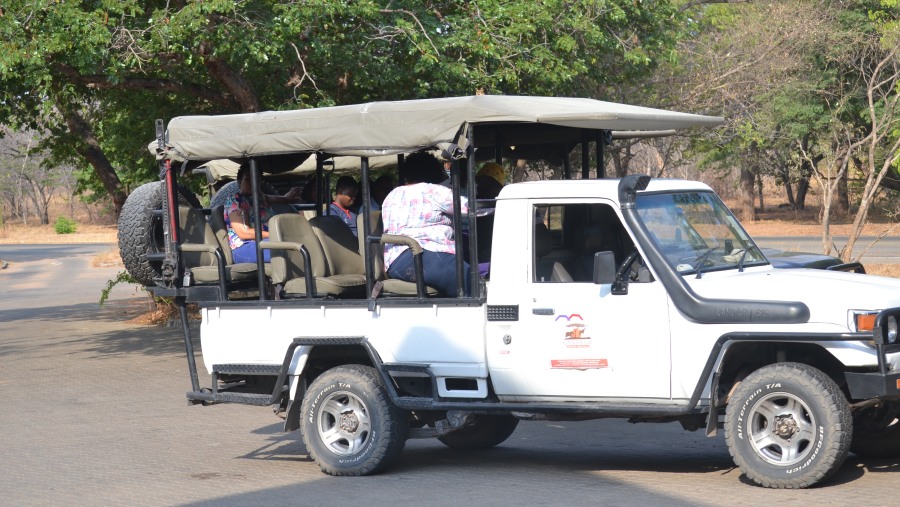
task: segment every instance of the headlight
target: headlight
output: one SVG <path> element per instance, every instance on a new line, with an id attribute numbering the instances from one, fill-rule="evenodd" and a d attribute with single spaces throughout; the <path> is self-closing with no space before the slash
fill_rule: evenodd
<path id="1" fill-rule="evenodd" d="M 898 324 L 896 316 L 891 316 L 887 318 L 886 333 L 886 339 L 888 344 L 893 344 L 897 343 L 898 337 Z"/>

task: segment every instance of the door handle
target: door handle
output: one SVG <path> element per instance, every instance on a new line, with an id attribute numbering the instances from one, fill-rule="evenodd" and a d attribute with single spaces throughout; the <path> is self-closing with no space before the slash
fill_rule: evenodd
<path id="1" fill-rule="evenodd" d="M 551 316 L 555 314 L 555 312 L 553 308 L 532 308 L 532 313 L 536 315 L 544 315 Z"/>

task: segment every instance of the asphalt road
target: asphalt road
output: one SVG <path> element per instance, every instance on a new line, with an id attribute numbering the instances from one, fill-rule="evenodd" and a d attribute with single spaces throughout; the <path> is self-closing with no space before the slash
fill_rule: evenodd
<path id="1" fill-rule="evenodd" d="M 488 451 L 454 452 L 433 440 L 411 440 L 395 465 L 382 475 L 359 478 L 325 477 L 309 459 L 297 433 L 284 434 L 279 419 L 266 408 L 231 405 L 188 406 L 183 395 L 190 387 L 180 331 L 176 328 L 138 326 L 127 321 L 146 308 L 146 297 L 131 287 L 116 287 L 108 304 L 98 308 L 99 290 L 122 268 L 91 268 L 92 247 L 69 245 L 33 253 L 34 260 L 21 260 L 5 246 L 0 253 L 13 261 L 0 277 L 0 505 L 275 505 L 332 506 L 337 504 L 382 505 L 715 505 L 766 504 L 791 505 L 897 505 L 896 486 L 900 460 L 861 460 L 851 456 L 837 476 L 823 487 L 802 491 L 767 490 L 750 485 L 733 466 L 721 436 L 709 439 L 700 433 L 684 432 L 678 424 L 634 425 L 621 420 L 577 422 L 523 422 L 507 443 Z"/>
<path id="2" fill-rule="evenodd" d="M 900 263 L 900 237 L 886 237 L 879 240 L 874 237 L 863 236 L 856 241 L 853 258 L 861 258 L 861 263 L 884 264 L 895 264 Z M 753 237 L 754 241 L 762 248 L 775 248 L 787 251 L 799 251 L 813 253 L 823 253 L 822 239 L 818 237 L 792 236 L 783 237 Z M 836 236 L 833 241 L 836 246 L 831 255 L 836 256 L 839 249 L 847 244 L 847 236 Z"/>

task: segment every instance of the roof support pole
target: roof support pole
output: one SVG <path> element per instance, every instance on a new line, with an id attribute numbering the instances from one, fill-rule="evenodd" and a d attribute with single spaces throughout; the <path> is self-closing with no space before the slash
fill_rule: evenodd
<path id="1" fill-rule="evenodd" d="M 255 158 L 250 158 L 249 163 L 251 182 L 252 203 L 253 215 L 256 219 L 254 224 L 255 237 L 257 253 L 257 272 L 259 292 L 259 300 L 267 300 L 263 252 L 261 244 L 262 238 L 262 227 L 260 211 L 260 190 L 259 169 Z"/>
<path id="2" fill-rule="evenodd" d="M 470 297 L 481 297 L 480 290 L 478 263 L 478 244 L 476 219 L 477 203 L 475 175 L 476 169 L 474 138 L 474 129 L 469 129 L 467 147 L 466 167 L 467 175 L 466 195 L 468 200 L 467 224 L 469 237 L 469 242 L 467 255 L 470 260 L 469 265 L 469 273 L 464 275 L 469 277 Z M 498 140 L 497 145 L 497 163 L 502 163 L 502 148 Z M 458 266 L 463 265 L 460 259 Z"/>
<path id="3" fill-rule="evenodd" d="M 365 247 L 364 251 L 359 252 L 363 257 L 366 274 L 366 294 L 371 296 L 373 289 L 374 283 L 373 279 L 374 275 L 374 270 L 372 250 L 373 245 L 368 240 L 372 232 L 371 222 L 369 218 L 371 213 L 370 188 L 370 170 L 368 157 L 360 157 L 361 180 L 360 183 L 362 191 L 362 205 L 360 210 L 363 218 L 362 223 L 362 230 L 358 230 L 356 234 L 361 234 L 364 239 L 362 243 Z M 383 248 L 380 244 L 373 246 L 378 248 Z"/>
<path id="4" fill-rule="evenodd" d="M 606 178 L 605 169 L 605 161 L 604 157 L 605 145 L 608 133 L 608 131 L 602 130 L 595 130 L 595 144 L 597 164 L 597 178 L 599 179 Z"/>
<path id="5" fill-rule="evenodd" d="M 590 179 L 590 154 L 589 150 L 590 136 L 590 132 L 586 130 L 582 132 L 581 153 L 581 168 L 582 172 L 581 177 L 583 179 Z"/>

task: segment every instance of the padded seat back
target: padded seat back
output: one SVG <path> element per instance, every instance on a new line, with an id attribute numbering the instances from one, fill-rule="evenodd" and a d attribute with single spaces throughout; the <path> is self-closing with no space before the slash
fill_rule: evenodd
<path id="1" fill-rule="evenodd" d="M 308 220 L 302 214 L 294 213 L 277 215 L 271 218 L 268 223 L 270 240 L 275 241 L 297 243 L 305 246 L 309 252 L 312 272 L 312 276 L 320 277 L 327 276 L 327 271 L 325 255 L 318 239 Z M 303 255 L 299 252 L 292 250 L 272 250 L 271 257 L 272 283 L 281 284 L 289 280 L 305 276 Z"/>
<path id="2" fill-rule="evenodd" d="M 227 266 L 234 263 L 230 244 L 228 237 L 227 228 L 224 217 L 224 206 L 220 205 L 212 208 L 209 219 L 209 223 L 216 240 L 223 252 Z"/>
<path id="3" fill-rule="evenodd" d="M 365 268 L 363 258 L 360 253 L 358 240 L 347 225 L 338 217 L 333 215 L 316 217 L 308 221 L 322 246 L 327 266 L 327 276 L 348 274 L 365 275 Z"/>
<path id="4" fill-rule="evenodd" d="M 201 209 L 191 207 L 179 206 L 179 220 L 180 240 L 181 244 L 193 244 L 208 245 L 218 247 L 218 242 Z M 181 254 L 186 267 L 216 266 L 215 254 L 208 252 L 190 252 L 186 251 Z"/>

